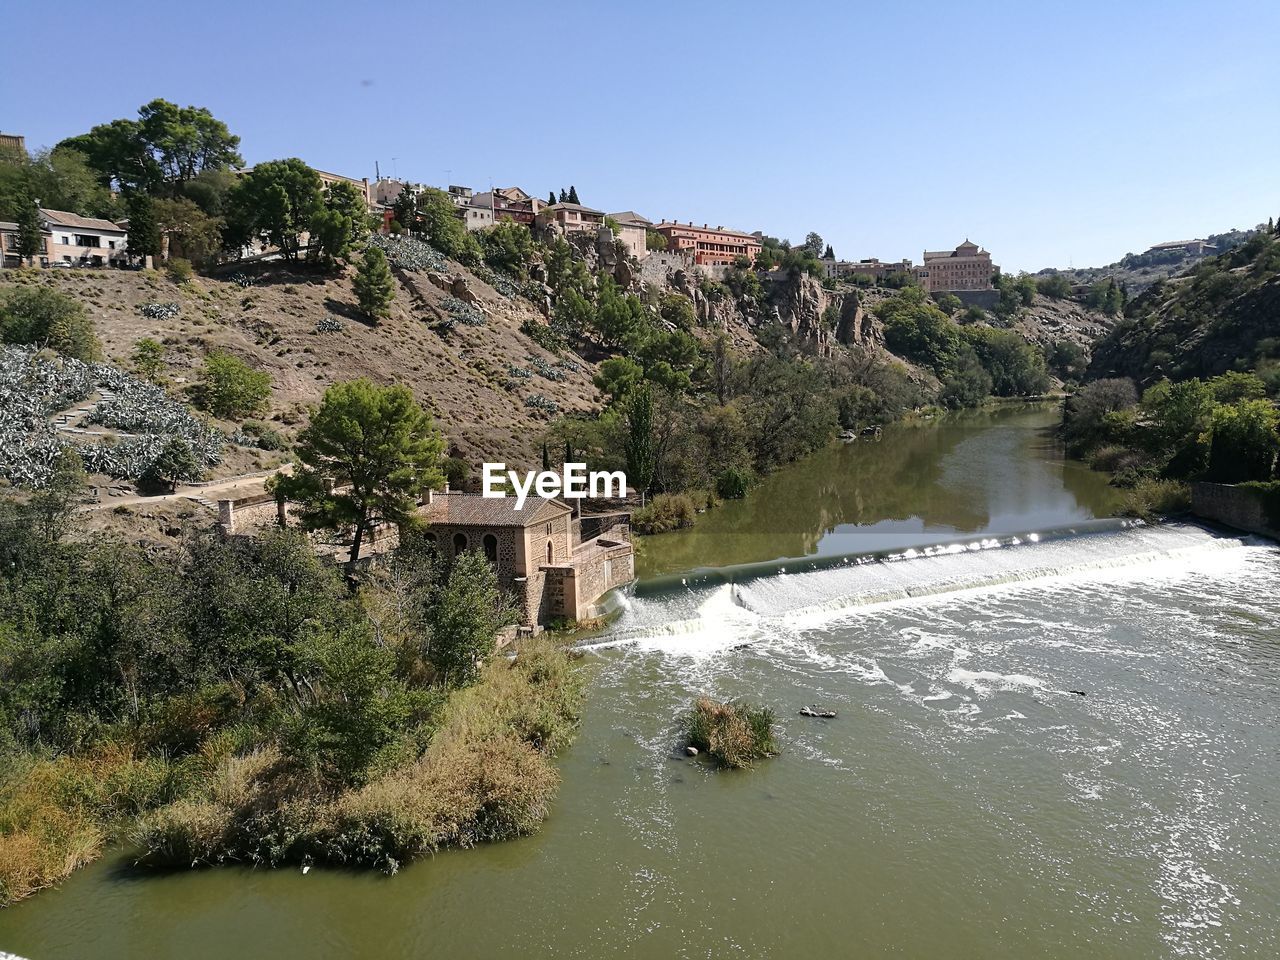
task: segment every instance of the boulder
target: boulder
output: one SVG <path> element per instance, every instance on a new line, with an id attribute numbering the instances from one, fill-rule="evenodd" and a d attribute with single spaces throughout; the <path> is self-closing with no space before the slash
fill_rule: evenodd
<path id="1" fill-rule="evenodd" d="M 452 278 L 449 289 L 452 295 L 465 302 L 471 304 L 479 304 L 479 298 L 470 288 L 468 282 L 464 276 L 457 275 Z"/>
<path id="2" fill-rule="evenodd" d="M 691 745 L 690 745 L 685 747 L 685 755 L 689 757 L 695 757 L 699 755 L 699 749 Z"/>

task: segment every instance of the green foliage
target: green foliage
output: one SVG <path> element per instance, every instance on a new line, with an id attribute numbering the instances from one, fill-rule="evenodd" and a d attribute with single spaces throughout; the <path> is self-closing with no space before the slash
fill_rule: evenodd
<path id="1" fill-rule="evenodd" d="M 439 486 L 444 479 L 439 466 L 444 442 L 429 415 L 421 409 L 406 386 L 379 387 L 364 378 L 329 386 L 310 424 L 299 435 L 296 451 L 297 463 L 293 476 L 277 475 L 276 489 L 301 505 L 301 522 L 309 529 L 354 529 L 349 561 L 353 566 L 359 558 L 363 540 L 373 522 L 413 526 L 418 494 Z"/>
<path id="2" fill-rule="evenodd" d="M 991 392 L 1002 397 L 1037 395 L 1047 390 L 1049 383 L 1043 355 L 1019 335 L 1011 331 L 979 327 L 965 328 L 965 338 L 973 348 L 981 365 L 991 378 Z"/>
<path id="3" fill-rule="evenodd" d="M 154 202 L 151 196 L 145 193 L 136 192 L 129 195 L 125 202 L 126 212 L 128 219 L 128 242 L 127 247 L 130 258 L 142 262 L 144 257 L 150 256 L 158 260 L 161 253 L 161 231 Z"/>
<path id="4" fill-rule="evenodd" d="M 1046 368 L 1064 381 L 1077 381 L 1084 376 L 1088 365 L 1088 356 L 1086 350 L 1077 343 L 1067 340 L 1059 340 L 1046 345 L 1044 349 Z"/>
<path id="5" fill-rule="evenodd" d="M 456 214 L 456 207 L 446 192 L 433 188 L 426 188 L 418 196 L 416 202 L 416 219 L 410 221 L 410 228 L 443 254 L 466 265 L 475 265 L 481 262 L 482 254 L 480 243 L 466 228 L 465 224 Z"/>
<path id="6" fill-rule="evenodd" d="M 40 152 L 30 157 L 0 156 L 0 219 L 22 224 L 34 215 L 36 199 L 45 209 L 64 210 L 81 215 L 114 219 L 122 215 L 119 206 L 108 189 L 101 184 L 95 171 L 90 169 L 83 154 L 75 150 L 55 149 Z"/>
<path id="7" fill-rule="evenodd" d="M 1119 510 L 1120 515 L 1137 517 L 1149 521 L 1165 516 L 1184 513 L 1190 509 L 1191 502 L 1189 486 L 1181 481 L 1143 477 L 1124 492 Z"/>
<path id="8" fill-rule="evenodd" d="M 193 276 L 193 266 L 189 260 L 174 257 L 167 261 L 165 265 L 165 270 L 170 279 L 175 283 L 181 285 L 191 280 Z"/>
<path id="9" fill-rule="evenodd" d="M 395 293 L 395 282 L 383 251 L 375 247 L 369 247 L 365 251 L 353 279 L 353 287 L 361 312 L 373 322 L 389 316 Z"/>
<path id="10" fill-rule="evenodd" d="M 597 388 L 614 400 L 624 398 L 643 378 L 644 370 L 641 365 L 628 357 L 613 357 L 602 362 L 593 378 L 593 382 Z"/>
<path id="11" fill-rule="evenodd" d="M 218 418 L 237 418 L 252 415 L 265 409 L 271 395 L 271 376 L 267 371 L 255 371 L 243 361 L 229 353 L 217 351 L 206 356 L 198 395 L 201 405 Z"/>
<path id="12" fill-rule="evenodd" d="M 942 380 L 942 388 L 939 395 L 939 401 L 943 406 L 951 408 L 970 408 L 980 406 L 991 393 L 993 386 L 992 378 L 982 366 L 976 354 L 969 350 L 961 353 Z"/>
<path id="13" fill-rule="evenodd" d="M 169 257 L 182 258 L 195 263 L 207 266 L 216 260 L 222 246 L 222 232 L 225 222 L 221 216 L 209 214 L 193 200 L 181 197 L 172 199 L 161 199 L 154 201 L 154 213 L 158 227 L 169 239 Z M 130 222 L 129 249 L 133 252 L 133 226 Z"/>
<path id="14" fill-rule="evenodd" d="M 150 482 L 162 482 L 168 485 L 170 491 L 175 491 L 180 480 L 198 480 L 202 476 L 203 468 L 193 454 L 187 441 L 177 436 L 168 438 L 157 459 L 153 461 L 143 480 Z"/>
<path id="15" fill-rule="evenodd" d="M 745 497 L 753 478 L 748 470 L 735 466 L 730 466 L 721 472 L 716 478 L 716 495 L 723 499 L 741 499 Z"/>
<path id="16" fill-rule="evenodd" d="M 1210 427 L 1212 434 L 1207 475 L 1210 479 L 1225 483 L 1270 480 L 1274 474 L 1276 456 L 1280 449 L 1280 436 L 1277 432 L 1280 416 L 1271 401 L 1256 399 L 1240 399 L 1234 403 L 1218 405 L 1213 411 Z"/>
<path id="17" fill-rule="evenodd" d="M 647 384 L 641 384 L 628 391 L 623 412 L 626 429 L 625 452 L 628 480 L 640 493 L 647 493 L 653 484 L 657 465 L 657 455 L 655 434 L 653 389 Z"/>
<path id="18" fill-rule="evenodd" d="M 4 343 L 29 344 L 53 349 L 67 356 L 87 362 L 101 360 L 101 349 L 91 321 L 78 301 L 69 295 L 45 286 L 21 286 L 0 292 L 0 338 Z"/>
<path id="19" fill-rule="evenodd" d="M 262 241 L 277 248 L 285 260 L 296 261 L 301 251 L 301 235 L 309 229 L 312 215 L 322 204 L 320 177 L 300 159 L 292 158 L 261 163 L 244 175 L 229 196 L 225 238 L 228 248 L 235 250 L 255 241 Z"/>
<path id="20" fill-rule="evenodd" d="M 505 272 L 522 282 L 528 279 L 528 268 L 536 249 L 531 232 L 526 226 L 510 220 L 505 220 L 479 232 L 479 241 L 485 262 L 491 267 Z"/>
<path id="21" fill-rule="evenodd" d="M 633 512 L 631 522 L 633 529 L 642 535 L 657 534 L 692 527 L 696 519 L 696 512 L 692 499 L 684 493 L 675 494 L 665 493 L 656 495 L 647 505 Z M 632 480 L 629 473 L 627 479 Z"/>
<path id="22" fill-rule="evenodd" d="M 661 297 L 659 305 L 659 313 L 662 318 L 681 330 L 691 330 L 696 324 L 696 314 L 693 303 L 684 295 L 672 292 L 666 292 Z"/>
<path id="23" fill-rule="evenodd" d="M 755 760 L 777 755 L 778 749 L 773 734 L 775 715 L 769 707 L 756 707 L 744 702 L 721 703 L 706 697 L 700 697 L 682 721 L 686 743 L 711 756 L 719 765 L 730 768 L 749 767 Z"/>
<path id="24" fill-rule="evenodd" d="M 634 337 L 646 322 L 644 309 L 638 298 L 631 294 L 623 294 L 611 276 L 601 272 L 597 285 L 597 299 L 593 322 L 594 328 L 606 346 L 617 347 Z"/>
<path id="25" fill-rule="evenodd" d="M 1090 286 L 1084 301 L 1087 307 L 1109 314 L 1117 314 L 1124 307 L 1125 299 L 1123 292 L 1113 278 L 1096 282 Z"/>
<path id="26" fill-rule="evenodd" d="M 1055 271 L 1035 278 L 1036 290 L 1044 296 L 1059 300 L 1067 298 L 1072 294 L 1072 285 L 1069 279 L 1062 274 Z"/>
<path id="27" fill-rule="evenodd" d="M 646 229 L 646 250 L 663 252 L 667 250 L 668 244 L 667 238 L 662 234 L 655 230 L 651 229 Z"/>
<path id="28" fill-rule="evenodd" d="M 495 636 L 501 628 L 515 622 L 514 611 L 499 589 L 495 569 L 481 552 L 467 551 L 454 559 L 445 584 L 436 594 L 427 621 L 429 629 L 428 658 L 443 682 L 457 686 L 473 683 L 493 650 Z"/>
<path id="29" fill-rule="evenodd" d="M 944 293 L 935 298 L 939 309 L 948 316 L 952 316 L 958 311 L 962 310 L 963 304 L 959 297 L 951 293 Z"/>
<path id="30" fill-rule="evenodd" d="M 58 148 L 77 150 L 98 174 L 104 186 L 116 184 L 123 188 L 156 193 L 169 186 L 194 180 L 201 172 L 244 166 L 238 151 L 239 138 L 231 134 L 225 123 L 214 118 L 207 109 L 193 106 L 181 107 L 162 99 L 156 99 L 140 108 L 138 121 L 123 119 L 96 126 L 86 134 L 63 141 Z"/>

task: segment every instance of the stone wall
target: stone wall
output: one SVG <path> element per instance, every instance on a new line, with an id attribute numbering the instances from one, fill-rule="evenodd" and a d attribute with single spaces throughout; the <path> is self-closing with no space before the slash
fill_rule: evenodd
<path id="1" fill-rule="evenodd" d="M 1196 516 L 1245 531 L 1280 539 L 1280 492 L 1269 493 L 1255 488 L 1204 482 L 1192 483 L 1192 511 Z"/>
<path id="2" fill-rule="evenodd" d="M 648 257 L 640 262 L 639 280 L 641 284 L 650 283 L 663 287 L 668 285 L 669 276 L 679 269 L 690 273 L 693 269 L 692 257 L 678 253 L 658 251 L 651 251 Z"/>

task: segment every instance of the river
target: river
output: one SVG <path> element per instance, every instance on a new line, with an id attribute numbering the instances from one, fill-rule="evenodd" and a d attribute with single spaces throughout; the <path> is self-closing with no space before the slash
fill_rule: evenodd
<path id="1" fill-rule="evenodd" d="M 172 956 L 580 958 L 858 957 L 1055 958 L 1275 957 L 1280 951 L 1280 737 L 1275 722 L 1280 693 L 1280 553 L 1271 544 L 1183 525 L 1148 527 L 1101 520 L 1115 504 L 1102 479 L 1064 461 L 1048 433 L 1052 410 L 1013 409 L 921 427 L 894 427 L 880 440 L 835 448 L 769 479 L 749 500 L 708 513 L 697 531 L 646 542 L 644 583 L 586 660 L 593 676 L 580 737 L 562 759 L 563 789 L 543 832 L 521 841 L 441 854 L 390 877 L 332 871 L 220 869 L 155 876 L 132 873 L 121 851 L 0 915 L 0 947 L 34 958 Z M 698 693 L 763 701 L 779 713 L 781 754 L 746 772 L 719 772 L 677 755 L 676 717 Z M 799 718 L 796 708 L 814 702 L 839 710 L 834 721 Z"/>

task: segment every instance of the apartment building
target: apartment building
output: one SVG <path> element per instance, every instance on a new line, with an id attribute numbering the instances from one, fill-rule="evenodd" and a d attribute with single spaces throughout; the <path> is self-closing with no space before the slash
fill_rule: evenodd
<path id="1" fill-rule="evenodd" d="M 712 228 L 705 224 L 700 227 L 694 226 L 692 222 L 682 223 L 664 220 L 651 228 L 667 238 L 668 250 L 691 255 L 697 265 L 731 265 L 739 257 L 744 257 L 753 262 L 762 248 L 761 235 L 744 233 L 719 226 Z"/>
<path id="2" fill-rule="evenodd" d="M 42 229 L 49 234 L 48 255 L 49 262 L 61 262 L 76 266 L 118 266 L 127 263 L 127 232 L 125 228 L 108 220 L 84 217 L 68 212 L 40 208 Z"/>

